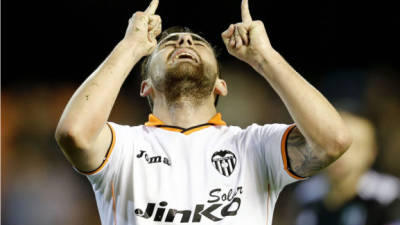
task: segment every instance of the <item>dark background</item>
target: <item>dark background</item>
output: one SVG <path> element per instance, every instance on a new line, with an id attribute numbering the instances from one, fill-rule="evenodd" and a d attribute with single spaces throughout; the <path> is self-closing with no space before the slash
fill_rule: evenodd
<path id="1" fill-rule="evenodd" d="M 3 89 L 15 83 L 24 82 L 36 83 L 40 82 L 71 81 L 79 83 L 96 68 L 123 36 L 130 16 L 136 11 L 145 9 L 149 1 L 98 0 L 68 1 L 9 1 L 3 1 L 2 14 L 2 27 Z M 373 64 L 386 64 L 398 67 L 398 63 L 400 15 L 394 4 L 374 1 L 362 2 L 349 1 L 341 2 L 332 0 L 316 1 L 260 1 L 250 0 L 250 8 L 253 18 L 264 21 L 273 46 L 297 69 L 304 72 L 305 77 L 315 79 L 323 72 L 340 67 L 367 67 Z M 195 1 L 161 0 L 157 13 L 161 16 L 164 28 L 176 25 L 183 25 L 205 34 L 206 38 L 222 49 L 222 59 L 229 59 L 219 36 L 229 25 L 240 21 L 240 0 L 222 1 L 209 0 Z"/>
<path id="2" fill-rule="evenodd" d="M 79 85 L 98 67 L 124 35 L 129 19 L 135 11 L 145 9 L 151 0 L 97 0 L 15 1 L 2 1 L 1 25 L 2 29 L 1 100 L 1 199 L 2 213 L 1 224 L 8 225 L 75 225 L 100 224 L 94 196 L 87 178 L 75 172 L 58 147 L 54 139 L 54 132 L 65 105 Z M 367 2 L 323 0 L 319 1 L 273 1 L 249 0 L 251 16 L 264 22 L 273 47 L 305 78 L 328 98 L 336 106 L 367 116 L 376 129 L 379 150 L 373 169 L 400 177 L 400 167 L 398 161 L 400 156 L 400 67 L 398 62 L 400 15 L 398 8 L 393 3 L 378 1 Z M 223 114 L 223 119 L 229 124 L 245 127 L 253 123 L 289 123 L 293 122 L 283 103 L 265 80 L 247 65 L 228 55 L 219 35 L 230 25 L 240 21 L 240 0 L 220 1 L 161 0 L 157 12 L 162 18 L 164 28 L 177 25 L 187 26 L 199 32 L 219 49 L 223 78 L 228 82 L 229 96 L 220 99 L 217 110 Z M 140 82 L 136 66 L 122 88 L 110 117 L 110 121 L 131 125 L 144 124 L 150 111 L 145 100 L 138 96 Z M 274 224 L 290 225 L 293 219 L 282 210 L 292 203 L 288 188 L 282 193 L 275 212 Z"/>

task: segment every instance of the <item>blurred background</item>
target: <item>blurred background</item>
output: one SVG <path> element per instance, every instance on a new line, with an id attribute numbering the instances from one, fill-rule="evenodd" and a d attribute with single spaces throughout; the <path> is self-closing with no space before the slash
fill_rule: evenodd
<path id="1" fill-rule="evenodd" d="M 1 70 L 1 225 L 77 225 L 100 224 L 93 192 L 87 179 L 74 171 L 54 142 L 54 132 L 60 116 L 69 98 L 90 73 L 94 71 L 124 35 L 128 20 L 135 11 L 145 9 L 150 1 L 102 0 L 16 1 L 4 0 L 1 9 L 2 55 Z M 264 22 L 272 44 L 294 68 L 338 107 L 365 117 L 370 121 L 375 132 L 377 151 L 371 166 L 375 171 L 393 176 L 395 180 L 400 178 L 400 68 L 398 60 L 400 33 L 400 15 L 397 7 L 389 3 L 367 2 L 341 2 L 334 0 L 318 1 L 262 1 L 250 0 L 250 8 L 253 18 Z M 187 26 L 200 33 L 219 49 L 223 77 L 227 82 L 230 94 L 220 100 L 218 108 L 227 124 L 245 127 L 253 123 L 293 123 L 284 105 L 266 81 L 245 64 L 228 55 L 219 36 L 229 25 L 240 21 L 240 0 L 221 1 L 161 0 L 157 13 L 162 17 L 164 28 L 176 25 Z M 110 121 L 132 125 L 144 124 L 150 111 L 146 100 L 139 97 L 139 69 L 135 67 L 123 87 L 113 110 Z M 296 199 L 297 183 L 286 188 L 280 196 L 275 212 L 274 225 L 295 224 L 299 209 L 290 204 Z"/>

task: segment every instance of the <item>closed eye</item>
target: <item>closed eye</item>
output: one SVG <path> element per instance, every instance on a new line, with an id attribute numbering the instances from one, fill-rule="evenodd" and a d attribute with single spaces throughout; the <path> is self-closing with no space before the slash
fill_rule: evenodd
<path id="1" fill-rule="evenodd" d="M 170 46 L 174 46 L 177 44 L 174 42 L 169 42 L 162 44 L 161 48 L 162 46 L 162 48 L 165 47 Z"/>
<path id="2" fill-rule="evenodd" d="M 194 42 L 195 45 L 205 47 L 207 46 L 202 42 Z"/>

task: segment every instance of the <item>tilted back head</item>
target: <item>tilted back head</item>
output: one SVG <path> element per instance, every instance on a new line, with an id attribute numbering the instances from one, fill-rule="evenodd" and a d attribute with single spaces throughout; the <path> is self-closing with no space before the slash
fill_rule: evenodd
<path id="1" fill-rule="evenodd" d="M 157 38 L 157 42 L 159 43 L 168 36 L 173 33 L 192 33 L 201 36 L 201 33 L 196 33 L 194 32 L 190 29 L 186 27 L 178 26 L 173 26 L 163 31 Z M 153 55 L 145 56 L 142 60 L 140 73 L 142 81 L 143 81 L 149 78 L 149 63 L 152 56 Z M 220 64 L 217 59 L 217 74 L 218 78 L 221 78 L 220 69 Z M 218 57 L 218 52 L 216 47 L 211 45 L 210 43 L 207 43 L 211 46 L 213 51 L 216 58 Z M 147 96 L 147 97 L 151 110 L 153 110 L 153 102 L 150 96 Z M 215 97 L 214 105 L 217 106 L 219 96 L 218 93 Z"/>

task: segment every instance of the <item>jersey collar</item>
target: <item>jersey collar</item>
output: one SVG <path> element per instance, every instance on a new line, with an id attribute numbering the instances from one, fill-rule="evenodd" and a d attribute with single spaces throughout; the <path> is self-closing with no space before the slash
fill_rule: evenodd
<path id="1" fill-rule="evenodd" d="M 145 124 L 145 126 L 149 126 L 156 127 L 171 131 L 179 132 L 187 135 L 192 133 L 196 131 L 198 131 L 211 126 L 225 126 L 226 124 L 227 123 L 222 120 L 222 114 L 218 113 L 213 117 L 206 123 L 187 128 L 183 128 L 181 127 L 168 125 L 164 124 L 161 120 L 154 115 L 152 114 L 149 115 L 149 120 Z"/>

